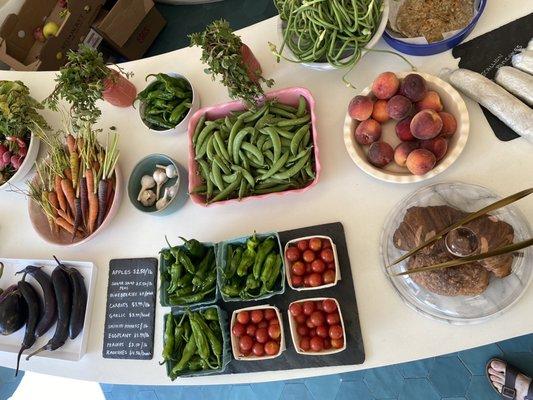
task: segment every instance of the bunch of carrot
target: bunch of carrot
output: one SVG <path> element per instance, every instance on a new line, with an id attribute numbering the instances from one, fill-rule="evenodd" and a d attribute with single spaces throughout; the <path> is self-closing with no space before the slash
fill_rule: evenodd
<path id="1" fill-rule="evenodd" d="M 72 240 L 83 238 L 92 234 L 103 222 L 112 204 L 115 191 L 115 167 L 119 156 L 117 134 L 108 134 L 106 146 L 102 146 L 97 140 L 97 136 L 100 131 L 93 129 L 90 123 L 85 123 L 79 129 L 76 134 L 72 133 L 72 129 L 65 127 L 62 134 L 43 134 L 42 140 L 46 142 L 50 148 L 49 156 L 36 164 L 37 174 L 37 179 L 29 183 L 29 194 L 41 207 L 48 220 L 52 232 L 59 234 L 60 228 L 72 235 Z"/>

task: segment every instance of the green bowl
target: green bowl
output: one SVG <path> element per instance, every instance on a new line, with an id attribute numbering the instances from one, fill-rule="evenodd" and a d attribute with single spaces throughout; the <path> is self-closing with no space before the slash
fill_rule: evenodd
<path id="1" fill-rule="evenodd" d="M 187 199 L 187 195 L 184 191 L 187 185 L 182 182 L 183 177 L 187 175 L 184 171 L 182 166 L 168 156 L 161 154 L 152 154 L 145 157 L 138 162 L 134 168 L 129 178 L 128 185 L 128 194 L 130 201 L 136 209 L 142 212 L 160 215 L 166 215 L 175 211 L 183 205 Z M 161 188 L 161 193 L 164 193 L 165 188 L 177 185 L 176 195 L 169 201 L 165 208 L 157 210 L 155 205 L 148 207 L 143 206 L 137 199 L 139 193 L 141 189 L 141 180 L 144 175 L 152 175 L 156 169 L 156 165 L 161 165 L 166 166 L 171 164 L 175 166 L 178 172 L 177 177 L 168 180 Z"/>

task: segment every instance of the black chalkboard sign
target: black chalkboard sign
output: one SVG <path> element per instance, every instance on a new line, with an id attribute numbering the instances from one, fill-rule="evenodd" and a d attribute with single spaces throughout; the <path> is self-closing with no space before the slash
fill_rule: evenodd
<path id="1" fill-rule="evenodd" d="M 104 358 L 124 359 L 152 359 L 153 355 L 156 288 L 158 262 L 156 258 L 140 258 L 136 259 L 115 259 L 110 261 L 103 348 L 102 352 Z"/>
<path id="2" fill-rule="evenodd" d="M 511 65 L 511 57 L 527 46 L 528 42 L 533 36 L 533 13 L 528 15 L 478 37 L 462 44 L 454 48 L 452 53 L 455 58 L 460 58 L 459 67 L 469 69 L 478 72 L 490 79 L 493 79 L 498 68 L 505 65 Z M 483 112 L 498 139 L 505 141 L 513 140 L 519 137 L 512 129 L 508 127 L 496 117 L 486 109 L 482 107 Z"/>

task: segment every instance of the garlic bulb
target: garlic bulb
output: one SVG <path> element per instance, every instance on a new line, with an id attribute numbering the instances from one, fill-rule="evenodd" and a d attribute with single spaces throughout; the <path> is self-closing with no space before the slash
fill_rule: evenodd
<path id="1" fill-rule="evenodd" d="M 163 209 L 164 208 L 168 205 L 169 200 L 168 195 L 168 189 L 170 188 L 166 188 L 164 194 L 156 203 L 156 209 L 159 210 Z"/>
<path id="2" fill-rule="evenodd" d="M 155 181 L 157 186 L 156 187 L 156 198 L 159 199 L 160 195 L 160 190 L 163 184 L 167 182 L 168 178 L 165 172 L 166 171 L 160 170 L 162 169 L 157 169 L 153 174 L 153 178 Z"/>
<path id="3" fill-rule="evenodd" d="M 165 166 L 157 164 L 156 167 L 164 170 L 166 175 L 170 179 L 174 178 L 178 176 L 178 172 L 176 167 L 172 164 Z"/>
<path id="4" fill-rule="evenodd" d="M 148 189 L 142 192 L 140 197 L 140 201 L 143 206 L 148 207 L 153 206 L 156 201 L 156 195 L 153 190 Z"/>
<path id="5" fill-rule="evenodd" d="M 153 177 L 149 175 L 144 175 L 141 179 L 141 189 L 136 200 L 141 201 L 141 196 L 145 190 L 153 188 L 156 184 L 156 183 Z"/>

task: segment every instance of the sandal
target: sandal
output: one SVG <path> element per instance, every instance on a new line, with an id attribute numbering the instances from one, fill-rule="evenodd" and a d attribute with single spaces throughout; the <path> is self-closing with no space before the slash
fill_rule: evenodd
<path id="1" fill-rule="evenodd" d="M 508 363 L 502 360 L 495 358 L 491 358 L 486 365 L 486 371 L 485 369 L 486 376 L 492 389 L 500 395 L 502 399 L 507 400 L 516 400 L 516 389 L 515 387 L 516 379 L 520 371 Z M 493 384 L 488 371 L 492 362 L 493 361 L 498 361 L 503 363 L 506 365 L 505 374 L 505 382 L 502 388 L 502 392 L 500 393 Z M 533 380 L 529 387 L 528 392 L 524 399 L 525 400 L 533 400 Z"/>

